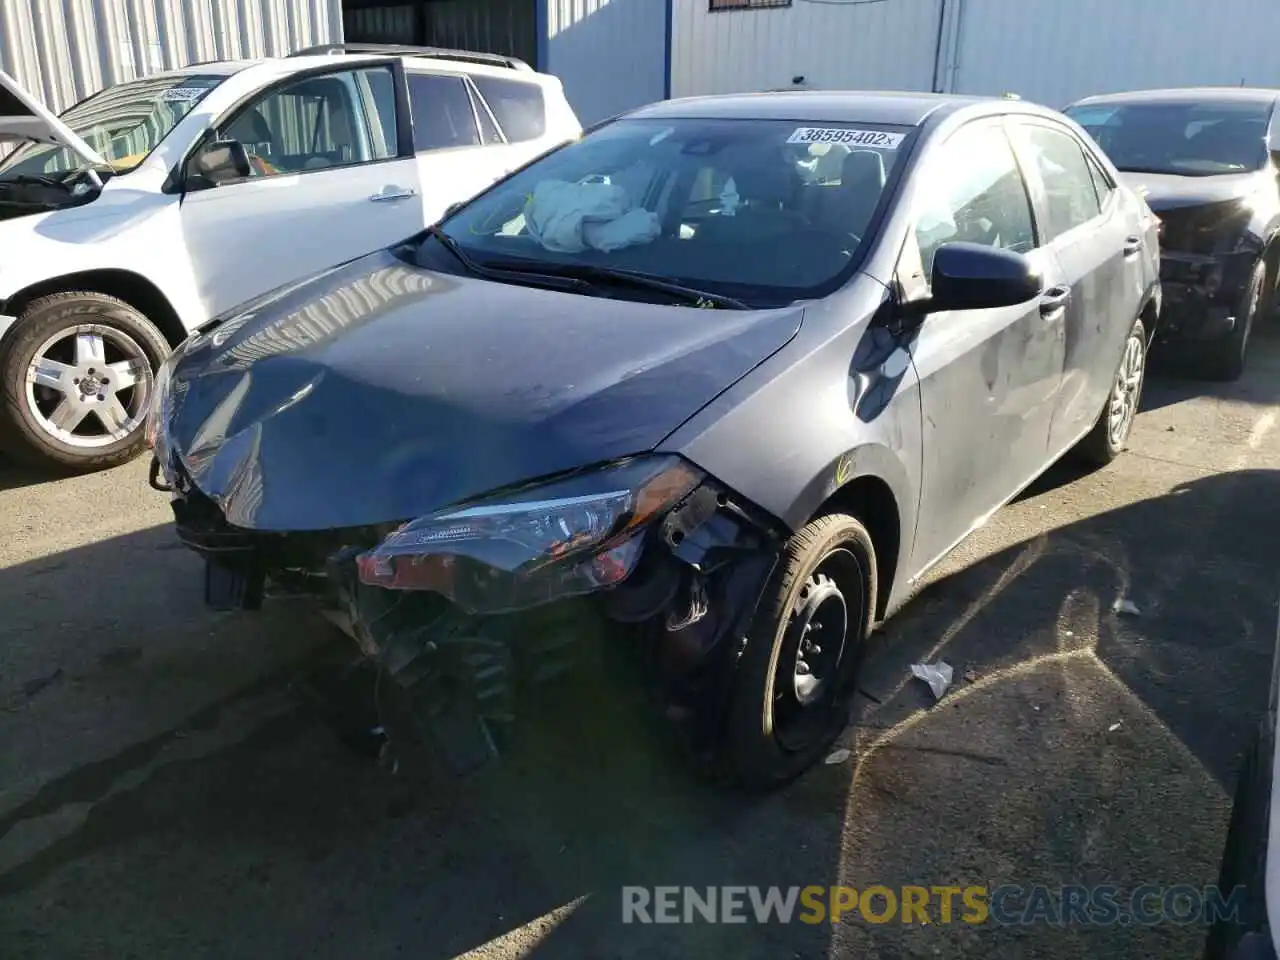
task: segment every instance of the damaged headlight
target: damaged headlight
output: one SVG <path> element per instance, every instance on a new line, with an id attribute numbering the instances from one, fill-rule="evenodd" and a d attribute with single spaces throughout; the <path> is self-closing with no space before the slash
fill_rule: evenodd
<path id="1" fill-rule="evenodd" d="M 472 613 L 498 613 L 583 594 L 621 583 L 636 568 L 647 526 L 691 492 L 705 475 L 677 457 L 636 458 L 606 468 L 488 498 L 411 521 L 394 532 L 377 547 L 357 557 L 359 579 L 366 584 L 390 589 L 435 591 Z"/>

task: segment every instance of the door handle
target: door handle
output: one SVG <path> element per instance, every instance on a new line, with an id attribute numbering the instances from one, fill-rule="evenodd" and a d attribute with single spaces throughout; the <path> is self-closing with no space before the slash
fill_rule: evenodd
<path id="1" fill-rule="evenodd" d="M 1125 257 L 1132 257 L 1137 255 L 1142 249 L 1143 244 L 1141 236 L 1135 235 L 1131 235 L 1126 238 L 1123 249 Z"/>
<path id="2" fill-rule="evenodd" d="M 382 192 L 374 194 L 368 198 L 372 202 L 379 202 L 406 199 L 416 196 L 417 191 L 413 189 L 389 188 Z"/>
<path id="3" fill-rule="evenodd" d="M 1061 314 L 1070 298 L 1071 288 L 1065 284 L 1060 284 L 1047 289 L 1041 297 L 1040 306 L 1041 315 L 1046 319 L 1055 319 Z"/>

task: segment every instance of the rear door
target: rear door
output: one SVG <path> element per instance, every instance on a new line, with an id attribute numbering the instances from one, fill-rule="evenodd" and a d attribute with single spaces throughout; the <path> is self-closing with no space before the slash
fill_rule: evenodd
<path id="1" fill-rule="evenodd" d="M 1128 332 L 1137 315 L 1143 292 L 1139 212 L 1123 203 L 1123 198 L 1080 140 L 1067 128 L 1048 120 L 1019 118 L 1014 123 L 1015 142 L 1026 169 L 1043 234 L 1063 270 L 1063 280 L 1070 289 L 1064 319 L 1064 369 L 1062 386 L 1054 413 L 1049 444 L 1053 455 L 1061 454 L 1093 426 L 1109 394 Z"/>
<path id="2" fill-rule="evenodd" d="M 952 135 L 915 175 L 924 194 L 917 206 L 914 233 L 908 237 L 898 272 L 898 282 L 908 300 L 926 296 L 933 254 L 943 243 L 964 240 L 1024 253 L 1045 276 L 1046 295 L 1028 303 L 998 309 L 939 312 L 928 315 L 915 334 L 910 353 L 920 381 L 924 444 L 923 480 L 912 569 L 921 569 L 935 560 L 1045 469 L 1051 420 L 1062 376 L 1063 289 L 1056 258 L 1040 241 L 1026 184 L 1001 119 L 971 122 Z"/>
<path id="3" fill-rule="evenodd" d="M 276 287 L 404 239 L 424 227 L 418 168 L 413 155 L 399 59 L 314 71 L 278 82 L 218 120 L 213 137 L 241 142 L 250 156 L 252 171 L 250 177 L 213 186 L 188 186 L 180 208 L 181 229 L 203 306 L 210 316 Z"/>
<path id="4" fill-rule="evenodd" d="M 436 71 L 411 63 L 407 69 L 408 90 L 411 107 L 414 149 L 423 190 L 421 209 L 426 223 L 436 222 L 451 204 L 469 199 L 518 165 L 517 157 L 496 126 L 466 75 Z"/>

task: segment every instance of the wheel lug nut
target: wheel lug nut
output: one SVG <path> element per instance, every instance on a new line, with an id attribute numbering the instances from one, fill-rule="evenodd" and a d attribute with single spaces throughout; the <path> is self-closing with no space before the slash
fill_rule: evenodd
<path id="1" fill-rule="evenodd" d="M 801 661 L 797 664 L 796 671 L 797 675 L 806 676 L 810 674 L 810 669 L 806 662 Z"/>
<path id="2" fill-rule="evenodd" d="M 105 399 L 105 395 L 103 394 L 98 394 L 96 398 L 100 401 L 104 401 Z"/>

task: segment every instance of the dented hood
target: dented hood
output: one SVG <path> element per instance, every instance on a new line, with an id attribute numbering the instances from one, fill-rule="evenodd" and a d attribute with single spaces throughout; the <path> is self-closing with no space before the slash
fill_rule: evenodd
<path id="1" fill-rule="evenodd" d="M 69 148 L 90 165 L 101 165 L 106 162 L 97 152 L 22 87 L 7 73 L 0 71 L 0 144 L 7 142 L 36 141 Z"/>
<path id="2" fill-rule="evenodd" d="M 160 412 L 163 446 L 182 461 L 193 482 L 242 527 L 280 531 L 349 527 L 407 519 L 501 487 L 650 450 L 676 427 L 791 339 L 800 327 L 801 307 L 764 311 L 704 310 L 572 294 L 430 272 L 381 251 L 262 300 L 191 340 L 170 364 Z"/>
<path id="3" fill-rule="evenodd" d="M 1224 202 L 1247 197 L 1266 185 L 1266 176 L 1251 172 L 1205 176 L 1188 176 L 1120 171 L 1122 181 L 1145 199 L 1152 210 L 1157 212 Z"/>

